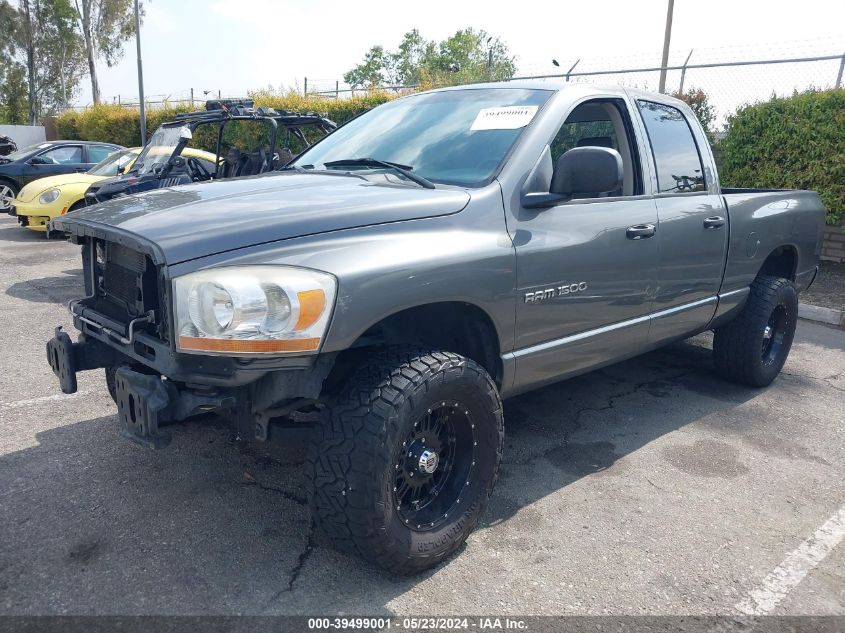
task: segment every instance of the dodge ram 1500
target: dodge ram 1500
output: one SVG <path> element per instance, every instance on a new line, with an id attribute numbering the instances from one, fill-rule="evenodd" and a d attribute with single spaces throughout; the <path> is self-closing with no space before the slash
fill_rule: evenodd
<path id="1" fill-rule="evenodd" d="M 117 199 L 51 221 L 81 246 L 86 295 L 70 303 L 78 341 L 59 329 L 47 346 L 49 361 L 65 394 L 75 392 L 77 371 L 104 368 L 123 436 L 152 447 L 165 447 L 171 434 L 165 425 L 211 410 L 230 417 L 241 433 L 266 441 L 285 424 L 313 426 L 307 463 L 314 521 L 334 542 L 396 573 L 413 573 L 442 561 L 466 539 L 486 507 L 501 461 L 504 429 L 501 399 L 627 358 L 707 330 L 714 330 L 713 361 L 726 378 L 760 389 L 775 380 L 788 355 L 796 326 L 797 294 L 815 279 L 825 210 L 815 192 L 722 189 L 706 135 L 688 106 L 668 96 L 624 88 L 540 82 L 509 82 L 448 88 L 399 98 L 369 111 L 313 145 L 282 171 L 249 178 L 196 184 Z"/>

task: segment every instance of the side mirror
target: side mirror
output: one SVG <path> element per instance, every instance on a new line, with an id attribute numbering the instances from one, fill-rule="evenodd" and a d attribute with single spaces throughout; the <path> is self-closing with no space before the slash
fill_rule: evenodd
<path id="1" fill-rule="evenodd" d="M 184 168 L 186 164 L 186 160 L 183 156 L 179 155 L 178 156 L 174 156 L 170 158 L 168 162 L 171 168 Z"/>
<path id="2" fill-rule="evenodd" d="M 609 193 L 621 188 L 623 177 L 623 163 L 620 155 L 615 149 L 595 146 L 575 147 L 565 153 L 557 160 L 551 182 L 550 193 L 569 195 Z"/>
<path id="3" fill-rule="evenodd" d="M 40 156 L 35 156 L 30 159 L 29 162 L 30 165 L 41 165 L 50 164 L 50 161 Z"/>
<path id="4" fill-rule="evenodd" d="M 522 205 L 527 208 L 548 208 L 569 200 L 576 194 L 595 194 L 613 192 L 621 187 L 623 178 L 623 166 L 620 154 L 614 149 L 594 146 L 572 148 L 559 157 L 552 173 L 550 189 L 548 193 L 529 193 L 523 195 Z"/>

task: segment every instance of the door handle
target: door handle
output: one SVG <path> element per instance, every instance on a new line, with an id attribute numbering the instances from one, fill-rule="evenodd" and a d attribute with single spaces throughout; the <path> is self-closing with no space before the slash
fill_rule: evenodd
<path id="1" fill-rule="evenodd" d="M 725 225 L 725 219 L 720 216 L 712 216 L 705 219 L 703 223 L 704 228 L 707 229 L 719 228 Z"/>
<path id="2" fill-rule="evenodd" d="M 649 238 L 655 235 L 656 231 L 655 225 L 651 224 L 637 224 L 627 228 L 626 232 L 626 236 L 628 239 L 637 240 Z"/>

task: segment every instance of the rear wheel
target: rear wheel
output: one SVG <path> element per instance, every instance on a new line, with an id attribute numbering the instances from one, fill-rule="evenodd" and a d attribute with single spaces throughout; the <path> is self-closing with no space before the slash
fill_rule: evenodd
<path id="1" fill-rule="evenodd" d="M 771 383 L 780 372 L 788 356 L 794 336 L 797 320 L 798 298 L 793 284 L 787 279 L 769 276 L 760 276 L 752 284 L 748 299 L 740 314 L 731 322 L 715 330 L 713 348 L 715 365 L 726 377 L 736 382 L 756 387 L 764 387 Z"/>
<path id="2" fill-rule="evenodd" d="M 457 549 L 474 528 L 486 506 L 497 475 L 502 452 L 503 424 L 501 404 L 495 384 L 485 370 L 473 361 L 452 353 L 404 349 L 379 351 L 353 375 L 322 424 L 315 429 L 307 464 L 313 483 L 311 499 L 315 522 L 337 547 L 351 551 L 396 574 L 411 574 L 435 565 Z"/>

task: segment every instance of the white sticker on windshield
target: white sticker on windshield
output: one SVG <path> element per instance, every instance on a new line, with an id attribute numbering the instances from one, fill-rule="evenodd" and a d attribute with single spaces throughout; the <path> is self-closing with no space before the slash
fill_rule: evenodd
<path id="1" fill-rule="evenodd" d="M 515 106 L 484 108 L 480 110 L 470 129 L 471 131 L 482 130 L 507 129 L 516 129 L 524 127 L 532 120 L 538 110 L 538 106 L 534 105 L 528 105 L 524 106 Z"/>

